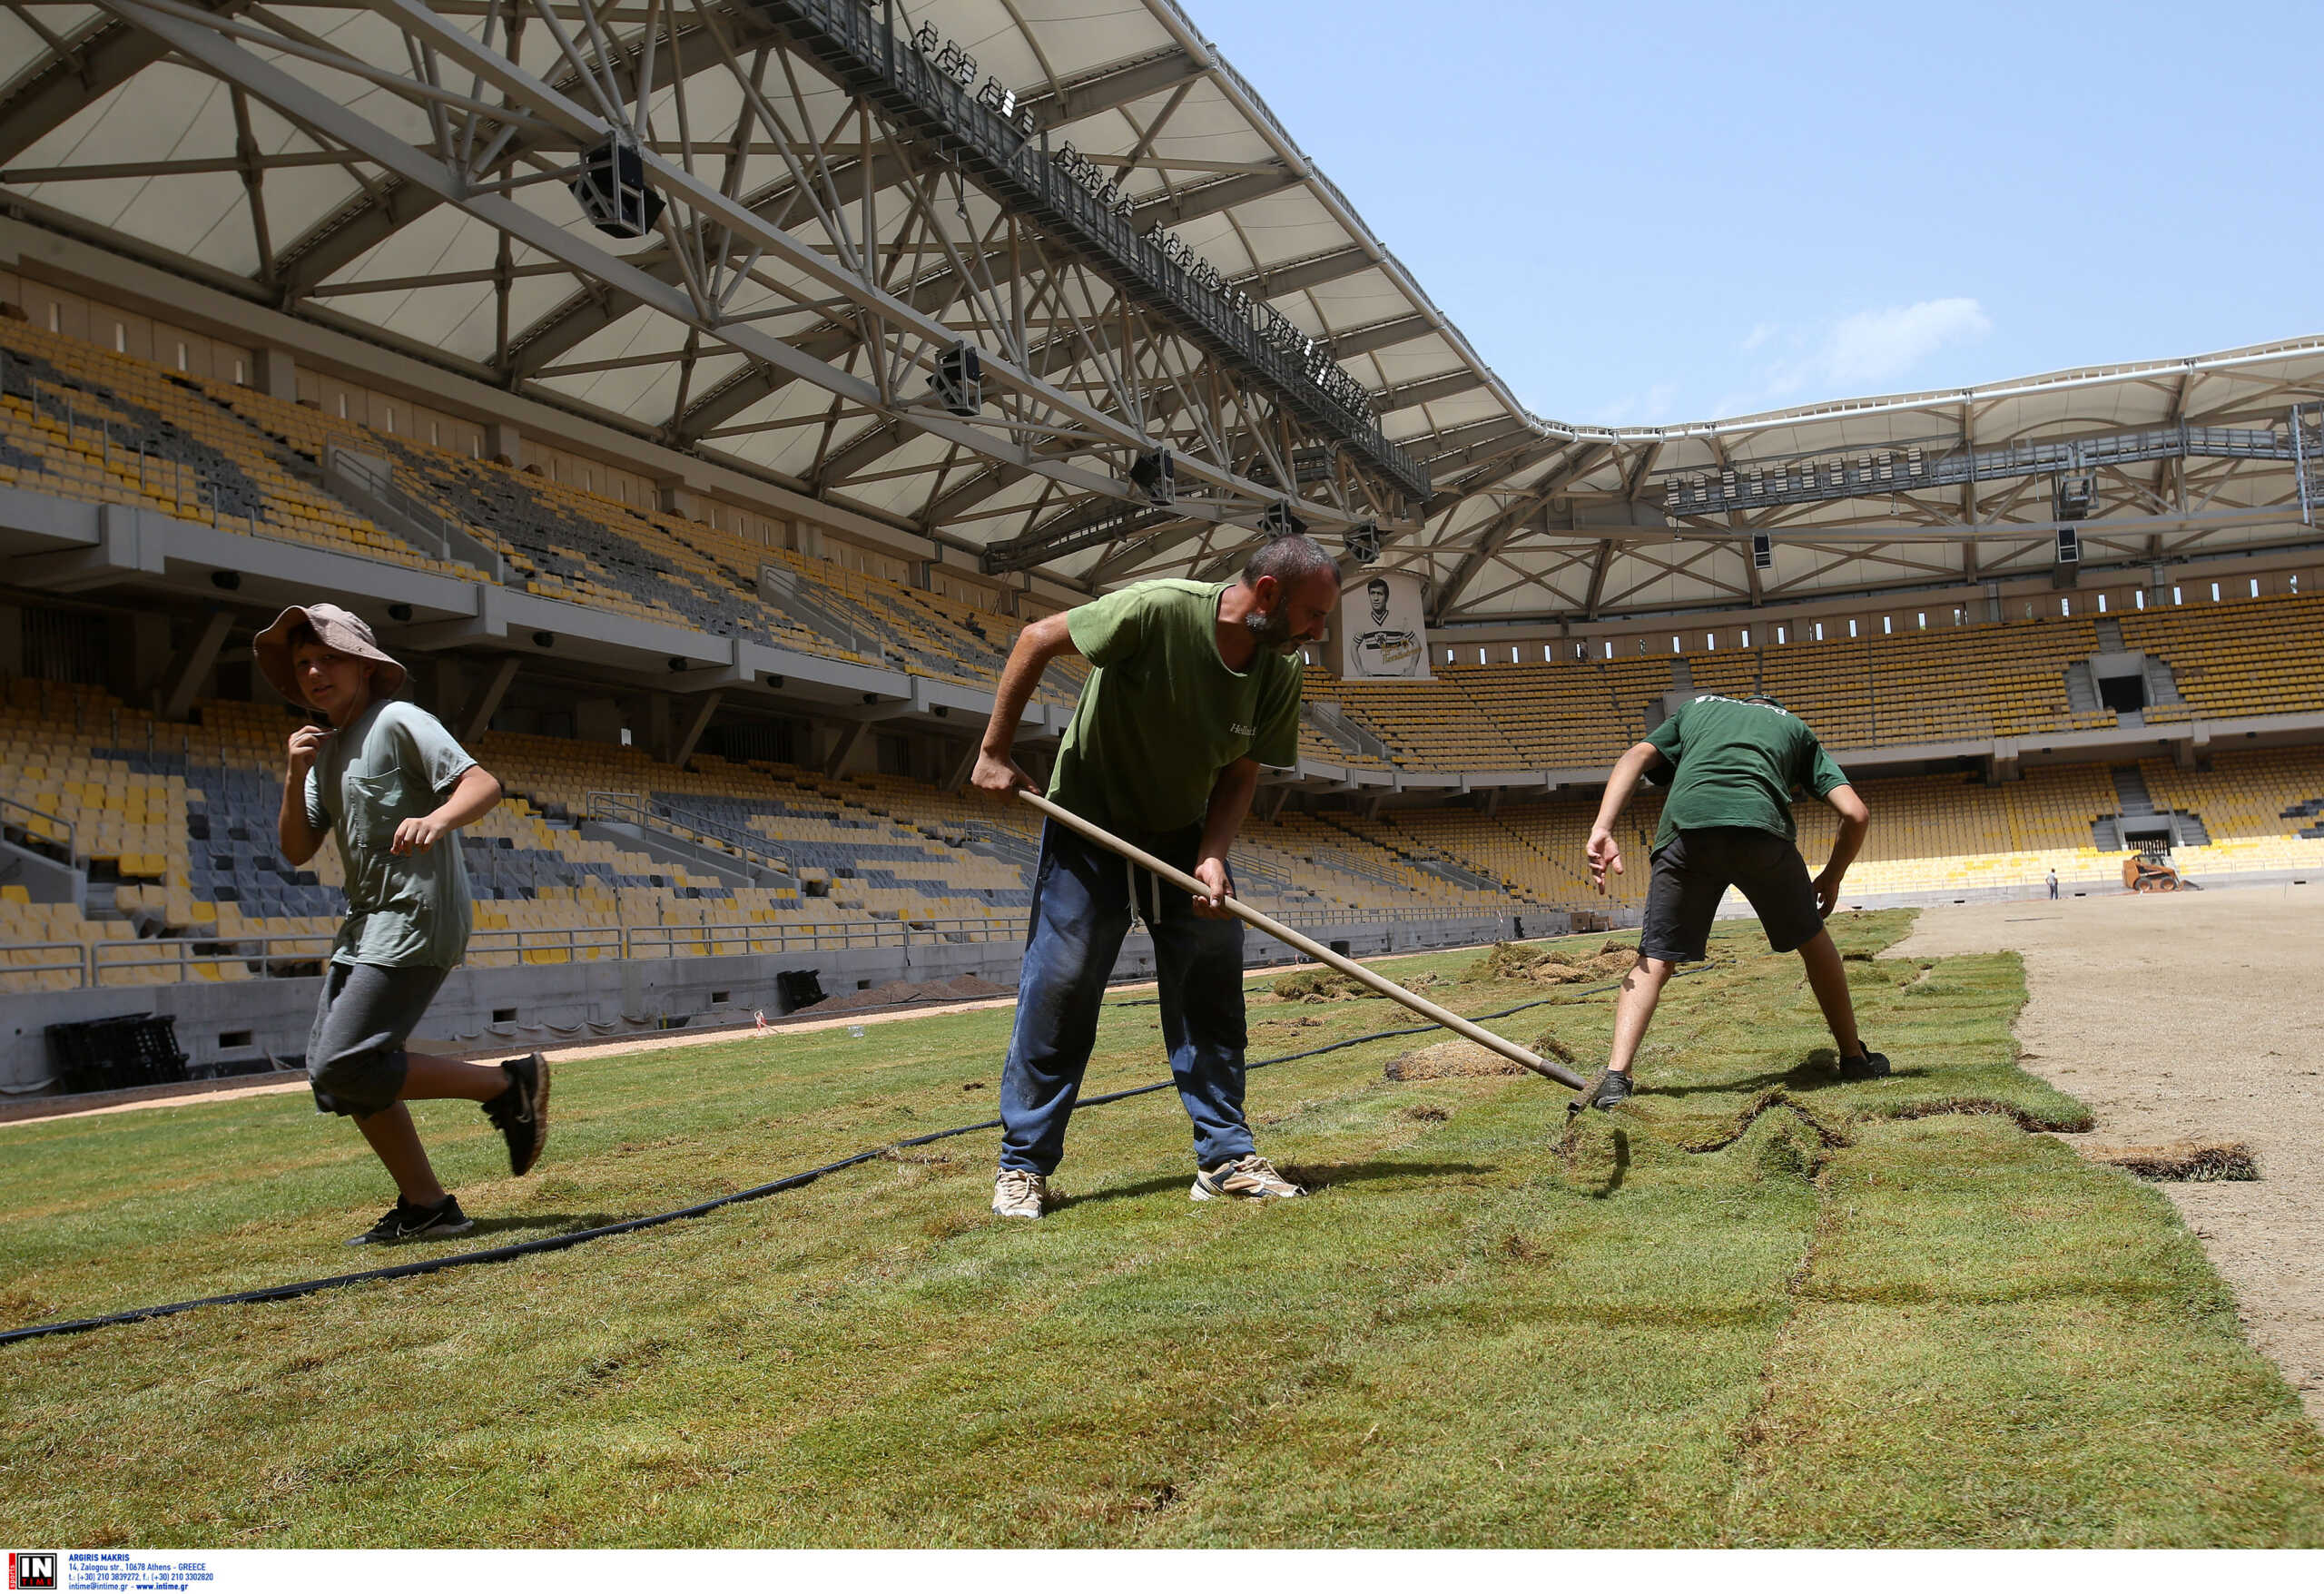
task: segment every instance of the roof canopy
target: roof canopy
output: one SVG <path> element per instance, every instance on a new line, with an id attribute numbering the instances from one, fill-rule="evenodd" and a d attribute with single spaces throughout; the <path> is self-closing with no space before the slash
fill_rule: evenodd
<path id="1" fill-rule="evenodd" d="M 1390 562 L 1426 575 L 1439 623 L 1658 611 L 1945 582 L 2046 566 L 2061 520 L 2080 525 L 2091 563 L 2305 540 L 2290 408 L 2324 391 L 2324 340 L 1679 427 L 1606 428 L 1542 420 L 1517 401 L 1243 81 L 1169 0 L 958 0 L 889 8 L 850 0 L 449 0 L 112 1 L 102 6 L 28 0 L 0 14 L 0 57 L 26 64 L 0 91 L 0 187 L 17 213 L 492 382 L 983 552 L 995 568 L 1039 567 L 1093 587 L 1148 575 L 1225 568 L 1282 503 L 1321 533 L 1376 522 Z M 1157 504 L 1140 455 L 1172 451 L 1177 499 Z"/>

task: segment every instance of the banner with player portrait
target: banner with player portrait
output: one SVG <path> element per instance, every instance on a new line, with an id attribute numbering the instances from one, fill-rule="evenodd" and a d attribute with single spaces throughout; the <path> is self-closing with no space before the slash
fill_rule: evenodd
<path id="1" fill-rule="evenodd" d="M 1335 662 L 1343 679 L 1428 681 L 1431 677 L 1422 585 L 1417 577 L 1399 572 L 1359 571 L 1345 583 L 1332 635 Z"/>

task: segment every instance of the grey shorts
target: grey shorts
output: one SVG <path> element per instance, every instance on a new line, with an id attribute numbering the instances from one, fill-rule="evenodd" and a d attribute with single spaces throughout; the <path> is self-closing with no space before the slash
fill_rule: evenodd
<path id="1" fill-rule="evenodd" d="M 322 990 L 310 1036 L 306 1062 L 318 1111 L 365 1117 L 391 1107 L 400 1097 L 407 1070 L 405 1044 L 450 970 L 440 967 L 391 967 L 333 962 L 326 966 Z"/>

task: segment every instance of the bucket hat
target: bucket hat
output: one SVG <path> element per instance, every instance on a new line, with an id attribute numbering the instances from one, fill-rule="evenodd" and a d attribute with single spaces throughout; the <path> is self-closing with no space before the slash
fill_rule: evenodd
<path id="1" fill-rule="evenodd" d="M 320 643 L 336 653 L 374 662 L 379 667 L 373 677 L 372 695 L 379 700 L 399 696 L 408 676 L 407 668 L 379 647 L 370 627 L 359 616 L 334 604 L 318 603 L 287 608 L 254 639 L 253 648 L 259 667 L 271 686 L 295 704 L 305 702 L 292 677 L 290 634 L 302 623 L 311 626 Z"/>

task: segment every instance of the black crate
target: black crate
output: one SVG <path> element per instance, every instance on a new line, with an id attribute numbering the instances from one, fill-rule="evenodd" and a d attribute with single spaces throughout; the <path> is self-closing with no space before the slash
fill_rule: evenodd
<path id="1" fill-rule="evenodd" d="M 815 1005 L 826 999 L 815 969 L 780 970 L 775 977 L 780 1012 L 787 1013 Z"/>
<path id="2" fill-rule="evenodd" d="M 59 1085 L 67 1093 L 119 1089 L 187 1079 L 186 1058 L 174 1036 L 174 1017 L 144 1013 L 47 1026 L 46 1032 Z"/>

